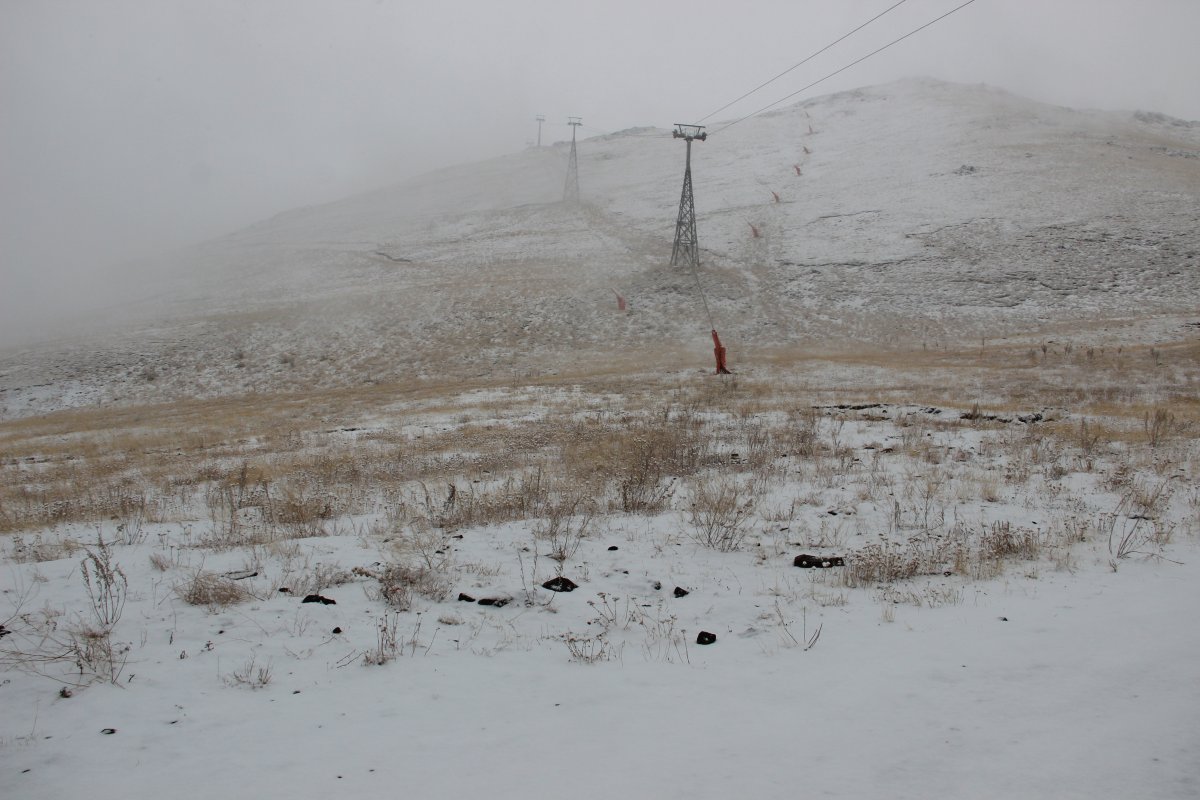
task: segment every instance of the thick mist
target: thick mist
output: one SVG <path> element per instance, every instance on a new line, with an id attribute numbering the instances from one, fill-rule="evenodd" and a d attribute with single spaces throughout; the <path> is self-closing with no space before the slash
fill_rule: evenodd
<path id="1" fill-rule="evenodd" d="M 567 137 L 566 116 L 582 115 L 585 134 L 699 119 L 889 7 L 895 0 L 717 3 L 615 1 L 582 5 L 536 0 L 455 3 L 264 0 L 257 2 L 46 2 L 0 2 L 0 346 L 52 335 L 73 321 L 120 320 L 131 301 L 160 291 L 152 276 L 169 270 L 170 252 L 300 205 L 320 203 L 393 183 L 437 167 L 520 150 L 537 138 L 536 114 L 546 115 L 543 144 Z M 962 82 L 987 82 L 1042 101 L 1080 107 L 1153 110 L 1200 120 L 1200 53 L 1194 45 L 1200 8 L 1193 0 L 1157 0 L 1136 4 L 1114 0 L 978 0 L 945 20 L 790 101 L 916 74 Z M 757 110 L 959 5 L 962 0 L 908 0 L 863 31 L 718 116 L 728 120 Z"/>

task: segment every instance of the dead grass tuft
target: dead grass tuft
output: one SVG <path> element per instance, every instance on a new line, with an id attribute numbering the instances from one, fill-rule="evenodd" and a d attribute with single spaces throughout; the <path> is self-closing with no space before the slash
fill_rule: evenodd
<path id="1" fill-rule="evenodd" d="M 204 606 L 213 611 L 219 610 L 252 599 L 252 595 L 246 588 L 231 580 L 206 571 L 198 571 L 188 579 L 176 585 L 175 592 L 179 598 L 190 605 Z"/>

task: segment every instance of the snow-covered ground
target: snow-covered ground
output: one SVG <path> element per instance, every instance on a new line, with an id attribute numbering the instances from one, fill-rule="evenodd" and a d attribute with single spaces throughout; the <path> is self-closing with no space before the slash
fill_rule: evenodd
<path id="1" fill-rule="evenodd" d="M 579 511 L 552 537 L 548 507 L 513 522 L 463 522 L 456 509 L 505 496 L 483 472 L 451 501 L 446 485 L 414 486 L 376 512 L 338 515 L 303 526 L 267 525 L 251 499 L 233 516 L 211 495 L 157 523 L 138 517 L 10 535 L 3 575 L 7 625 L 0 768 L 5 795 L 20 798 L 249 795 L 368 797 L 399 790 L 419 796 L 525 796 L 544 787 L 582 797 L 818 794 L 839 797 L 1195 797 L 1200 776 L 1194 753 L 1200 738 L 1200 629 L 1187 621 L 1200 599 L 1199 521 L 1194 442 L 1098 446 L 1092 453 L 1042 439 L 1036 423 L 966 421 L 950 409 L 885 406 L 812 415 L 805 453 L 757 452 L 734 433 L 753 420 L 709 413 L 710 467 L 677 483 L 660 510 L 623 513 L 610 495 L 591 518 Z M 111 631 L 115 662 L 39 661 L 95 620 L 80 568 L 99 532 L 127 583 L 124 611 Z M 736 550 L 704 547 L 705 519 L 691 515 L 706 477 L 738 487 L 752 506 Z M 411 441 L 436 430 L 448 438 L 467 415 L 484 427 L 540 424 L 478 411 L 498 398 L 477 393 L 451 415 L 412 427 Z M 901 560 L 924 554 L 914 578 L 855 581 L 848 577 L 875 544 Z M 583 405 L 580 418 L 608 415 L 614 399 L 567 394 L 519 397 L 514 409 Z M 235 597 L 198 603 L 187 594 L 204 574 Z M 792 563 L 802 553 L 848 558 L 848 566 L 802 570 Z M 571 593 L 541 588 L 560 573 L 578 585 Z M 388 565 L 405 565 L 407 578 L 386 584 Z M 716 634 L 715 644 L 698 644 L 700 631 Z M 301 602 L 311 592 L 334 603 Z"/>
<path id="2" fill-rule="evenodd" d="M 692 275 L 667 267 L 684 149 L 663 130 L 638 129 L 580 142 L 581 207 L 559 204 L 566 151 L 562 144 L 440 172 L 382 192 L 288 214 L 151 265 L 155 300 L 130 300 L 121 327 L 0 352 L 0 797 L 522 797 L 549 791 L 575 797 L 1193 798 L 1200 795 L 1200 628 L 1189 620 L 1200 599 L 1199 348 L 1196 316 L 1200 126 L 1153 115 L 1088 112 L 1039 105 L 992 89 L 913 80 L 811 100 L 716 133 L 692 150 L 705 288 L 737 376 L 711 376 L 711 343 Z M 795 567 L 800 554 L 830 560 L 830 567 Z M 567 593 L 542 586 L 560 575 L 577 585 Z"/>

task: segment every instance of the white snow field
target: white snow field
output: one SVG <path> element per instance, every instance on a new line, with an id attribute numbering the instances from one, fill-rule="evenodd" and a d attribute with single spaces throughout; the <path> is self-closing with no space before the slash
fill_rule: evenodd
<path id="1" fill-rule="evenodd" d="M 420 797 L 1197 798 L 1200 789 L 1200 444 L 1200 279 L 1200 125 L 1155 115 L 1049 108 L 994 89 L 917 79 L 822 97 L 721 130 L 692 148 L 702 265 L 696 276 L 668 265 L 683 164 L 683 144 L 650 127 L 580 141 L 581 206 L 560 204 L 567 150 L 561 144 L 435 173 L 388 190 L 282 215 L 226 238 L 140 266 L 144 290 L 85 335 L 0 350 L 0 798 Z M 715 377 L 700 280 L 736 375 Z"/>

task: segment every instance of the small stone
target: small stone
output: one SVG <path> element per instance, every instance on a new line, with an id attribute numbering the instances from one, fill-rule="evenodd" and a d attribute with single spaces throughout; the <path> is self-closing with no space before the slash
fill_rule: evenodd
<path id="1" fill-rule="evenodd" d="M 278 590 L 279 593 L 289 593 L 290 591 L 291 590 L 287 587 L 280 587 Z"/>
<path id="2" fill-rule="evenodd" d="M 505 606 L 510 602 L 510 598 L 483 598 L 477 601 L 480 606 L 491 606 L 499 608 Z"/>
<path id="3" fill-rule="evenodd" d="M 342 629 L 339 625 L 339 627 L 335 627 L 332 631 L 333 634 L 338 635 L 342 634 Z"/>
<path id="4" fill-rule="evenodd" d="M 326 605 L 336 604 L 336 601 L 330 598 L 317 594 L 309 594 L 303 598 L 302 603 L 320 603 Z"/>
<path id="5" fill-rule="evenodd" d="M 460 592 L 457 599 L 461 602 L 474 602 L 477 600 L 475 598 L 465 593 Z"/>
<path id="6" fill-rule="evenodd" d="M 578 585 L 564 576 L 560 575 L 543 583 L 542 587 L 549 590 L 557 592 L 570 592 L 578 588 Z"/>
<path id="7" fill-rule="evenodd" d="M 116 733 L 118 731 L 114 728 L 103 728 L 100 732 L 105 735 L 111 735 Z"/>
<path id="8" fill-rule="evenodd" d="M 709 645 L 715 643 L 717 638 L 715 634 L 707 631 L 700 631 L 695 642 L 699 645 Z"/>
<path id="9" fill-rule="evenodd" d="M 608 551 L 616 551 L 620 548 L 619 547 L 615 545 L 614 545 L 607 547 Z"/>
<path id="10" fill-rule="evenodd" d="M 678 586 L 676 586 L 673 591 L 674 597 L 679 598 L 686 597 L 689 593 L 689 591 Z"/>
<path id="11" fill-rule="evenodd" d="M 662 583 L 659 581 L 654 581 L 653 583 L 653 587 L 655 591 L 663 589 L 662 588 Z"/>
<path id="12" fill-rule="evenodd" d="M 59 696 L 62 698 L 71 698 L 73 695 L 73 693 L 69 687 L 64 687 L 60 688 Z"/>

